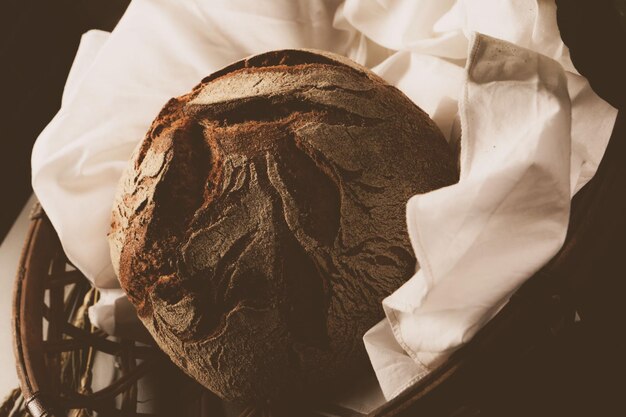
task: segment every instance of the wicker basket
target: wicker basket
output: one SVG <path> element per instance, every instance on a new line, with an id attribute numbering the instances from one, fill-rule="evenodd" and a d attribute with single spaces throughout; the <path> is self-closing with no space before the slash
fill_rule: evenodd
<path id="1" fill-rule="evenodd" d="M 23 251 L 15 284 L 13 311 L 14 352 L 24 405 L 33 417 L 60 415 L 86 416 L 91 414 L 74 412 L 68 415 L 68 410 L 91 410 L 105 416 L 136 416 L 137 404 L 137 382 L 147 373 L 156 369 L 169 371 L 187 394 L 200 392 L 197 386 L 179 372 L 175 371 L 167 358 L 155 347 L 123 339 L 114 340 L 90 324 L 86 309 L 97 300 L 98 294 L 85 277 L 68 262 L 53 228 L 37 203 L 31 214 L 31 224 Z M 116 357 L 118 379 L 97 392 L 92 392 L 92 371 L 94 358 L 98 352 Z"/>

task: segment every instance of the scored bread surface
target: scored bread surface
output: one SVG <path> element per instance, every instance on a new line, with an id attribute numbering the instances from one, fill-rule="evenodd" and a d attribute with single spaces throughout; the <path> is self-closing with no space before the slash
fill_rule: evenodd
<path id="1" fill-rule="evenodd" d="M 370 369 L 361 338 L 370 327 L 384 317 L 380 301 L 413 275 L 416 263 L 406 231 L 405 208 L 408 197 L 454 183 L 458 179 L 453 158 L 442 135 L 429 117 L 403 94 L 366 69 L 342 57 L 316 51 L 290 50 L 267 53 L 240 61 L 208 77 L 186 95 L 170 100 L 156 118 L 124 175 L 115 201 L 109 238 L 113 263 L 122 285 L 153 338 L 180 368 L 226 400 L 250 401 L 311 392 L 332 392 Z"/>

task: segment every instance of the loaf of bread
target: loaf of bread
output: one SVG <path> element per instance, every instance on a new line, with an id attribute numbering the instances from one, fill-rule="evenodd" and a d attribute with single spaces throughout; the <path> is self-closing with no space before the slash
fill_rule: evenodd
<path id="1" fill-rule="evenodd" d="M 113 261 L 122 286 L 157 343 L 181 369 L 218 395 L 228 400 L 253 401 L 332 391 L 371 369 L 362 342 L 363 333 L 384 317 L 380 301 L 413 275 L 416 263 L 406 230 L 405 207 L 408 197 L 454 183 L 458 179 L 454 159 L 441 133 L 429 117 L 402 93 L 365 68 L 339 56 L 316 51 L 288 50 L 265 53 L 236 63 L 205 78 L 188 94 L 167 102 L 134 155 L 116 196 L 109 239 Z"/>

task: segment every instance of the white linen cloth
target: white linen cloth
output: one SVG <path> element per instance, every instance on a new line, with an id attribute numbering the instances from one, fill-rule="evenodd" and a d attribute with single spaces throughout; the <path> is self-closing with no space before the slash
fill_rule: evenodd
<path id="1" fill-rule="evenodd" d="M 132 151 L 163 104 L 171 97 L 185 93 L 205 76 L 231 62 L 273 48 L 317 48 L 343 54 L 367 66 L 400 89 L 432 116 L 452 145 L 461 147 L 461 179 L 458 184 L 410 199 L 407 204 L 407 226 L 414 250 L 422 268 L 383 303 L 387 317 L 365 335 L 365 343 L 385 397 L 391 398 L 416 381 L 472 335 L 504 305 L 511 293 L 561 247 L 566 231 L 571 196 L 593 176 L 605 150 L 617 112 L 593 93 L 586 80 L 575 71 L 557 30 L 554 2 L 546 0 L 345 0 L 220 1 L 134 0 L 111 36 L 95 31 L 84 36 L 67 85 L 60 111 L 36 141 L 32 157 L 33 188 L 51 220 L 71 261 L 105 294 L 89 313 L 93 321 L 109 333 L 139 336 L 136 318 L 113 273 L 106 238 L 115 188 Z"/>

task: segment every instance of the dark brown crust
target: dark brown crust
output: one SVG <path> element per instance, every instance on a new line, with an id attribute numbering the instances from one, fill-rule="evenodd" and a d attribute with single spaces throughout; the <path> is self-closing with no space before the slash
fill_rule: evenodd
<path id="1" fill-rule="evenodd" d="M 185 371 L 222 397 L 235 400 L 257 400 L 295 394 L 307 389 L 331 390 L 369 368 L 360 337 L 383 316 L 381 301 L 411 276 L 416 263 L 406 233 L 404 210 L 408 197 L 453 183 L 457 178 L 453 158 L 435 124 L 400 92 L 363 68 L 307 51 L 276 51 L 241 61 L 206 78 L 187 95 L 169 101 L 153 123 L 126 176 L 114 210 L 111 239 L 114 262 L 119 264 L 120 282 L 158 344 Z"/>

